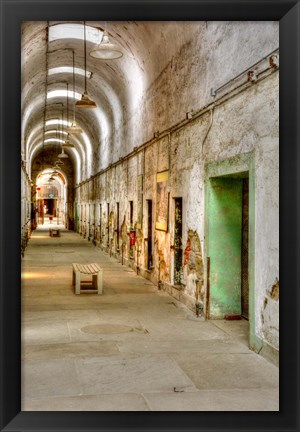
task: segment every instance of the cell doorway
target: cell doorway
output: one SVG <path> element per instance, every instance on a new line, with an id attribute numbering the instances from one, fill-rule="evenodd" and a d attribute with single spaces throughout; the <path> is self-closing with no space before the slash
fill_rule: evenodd
<path id="1" fill-rule="evenodd" d="M 230 176 L 211 178 L 208 187 L 209 191 L 208 210 L 208 258 L 209 262 L 208 271 L 208 314 L 209 318 L 234 320 L 244 318 L 248 320 L 249 316 L 249 186 L 248 173 L 244 172 Z"/>
<path id="2" fill-rule="evenodd" d="M 183 268 L 182 257 L 183 259 L 182 248 L 182 198 L 175 198 L 175 208 L 174 221 L 175 219 L 174 228 L 174 274 L 173 272 L 174 285 L 180 285 L 182 276 Z"/>

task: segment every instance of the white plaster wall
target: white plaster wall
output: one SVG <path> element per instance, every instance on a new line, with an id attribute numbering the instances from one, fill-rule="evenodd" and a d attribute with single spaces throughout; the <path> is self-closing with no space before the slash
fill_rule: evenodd
<path id="1" fill-rule="evenodd" d="M 136 142 L 143 142 L 152 138 L 154 131 L 164 129 L 173 125 L 184 118 L 187 112 L 193 110 L 195 111 L 204 106 L 212 100 L 210 93 L 211 87 L 219 87 L 235 77 L 240 73 L 254 64 L 274 50 L 278 48 L 279 42 L 279 27 L 277 22 L 195 22 L 191 33 L 191 39 L 186 39 L 177 53 L 154 80 L 150 82 L 136 113 L 131 118 L 127 130 L 134 132 L 135 139 L 127 149 L 132 149 Z"/>
<path id="2" fill-rule="evenodd" d="M 256 269 L 255 274 L 256 302 L 255 306 L 256 322 L 256 334 L 269 342 L 273 347 L 278 348 L 279 342 L 279 300 L 275 301 L 269 296 L 277 277 L 279 280 L 279 152 L 278 139 L 269 137 L 265 137 L 259 141 L 256 152 L 256 177 L 255 224 L 255 234 L 256 240 L 255 257 Z M 265 309 L 264 305 L 265 297 L 268 303 Z"/>

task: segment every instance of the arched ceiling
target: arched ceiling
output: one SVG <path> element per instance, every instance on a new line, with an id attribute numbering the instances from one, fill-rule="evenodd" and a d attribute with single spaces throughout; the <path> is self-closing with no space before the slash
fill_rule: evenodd
<path id="1" fill-rule="evenodd" d="M 188 22 L 108 22 L 107 27 L 110 40 L 121 48 L 123 56 L 118 59 L 105 61 L 93 58 L 88 54 L 102 38 L 104 22 L 86 22 L 87 46 L 87 71 L 91 73 L 87 80 L 88 96 L 97 103 L 97 109 L 76 109 L 76 121 L 85 133 L 71 137 L 75 149 L 65 150 L 77 165 L 78 183 L 92 175 L 97 167 L 94 161 L 100 158 L 99 147 L 101 141 L 113 147 L 121 145 L 124 123 L 138 111 L 141 99 L 156 78 L 186 42 L 191 39 L 196 27 Z M 29 173 L 33 158 L 41 148 L 58 148 L 58 142 L 44 140 L 61 138 L 62 134 L 56 132 L 56 122 L 61 123 L 62 113 L 65 121 L 67 120 L 67 83 L 69 83 L 69 105 L 68 122 L 72 122 L 74 102 L 79 99 L 84 90 L 84 61 L 83 22 L 24 22 L 22 26 L 22 154 L 27 163 Z M 73 50 L 75 61 L 75 100 L 73 93 Z"/>

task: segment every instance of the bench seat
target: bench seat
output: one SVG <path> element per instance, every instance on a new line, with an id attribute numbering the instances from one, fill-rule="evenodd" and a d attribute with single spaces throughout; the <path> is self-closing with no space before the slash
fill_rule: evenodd
<path id="1" fill-rule="evenodd" d="M 79 294 L 82 292 L 89 293 L 93 293 L 97 292 L 98 294 L 102 294 L 103 290 L 103 270 L 98 263 L 81 264 L 77 263 L 73 263 L 73 277 L 72 282 L 75 287 L 75 294 Z M 92 281 L 85 281 L 81 280 L 81 275 L 85 275 L 92 276 Z M 82 289 L 81 286 L 86 283 L 91 284 L 92 289 Z"/>
<path id="2" fill-rule="evenodd" d="M 60 229 L 58 229 L 50 228 L 49 231 L 49 236 L 54 237 L 60 237 Z"/>

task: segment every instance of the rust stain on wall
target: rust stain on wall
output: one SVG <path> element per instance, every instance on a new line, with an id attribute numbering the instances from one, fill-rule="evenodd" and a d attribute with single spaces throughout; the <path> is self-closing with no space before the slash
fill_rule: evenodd
<path id="1" fill-rule="evenodd" d="M 278 301 L 279 299 L 279 282 L 278 278 L 276 278 L 271 290 L 270 295 L 273 300 Z"/>

